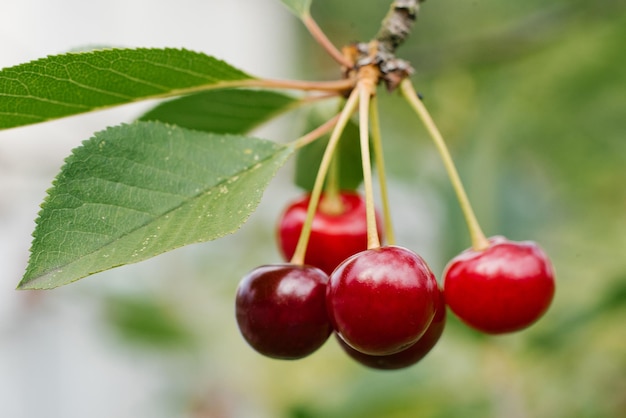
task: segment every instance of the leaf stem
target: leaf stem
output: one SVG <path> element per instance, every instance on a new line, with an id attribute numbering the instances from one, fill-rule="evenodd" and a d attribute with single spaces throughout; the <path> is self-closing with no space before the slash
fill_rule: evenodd
<path id="1" fill-rule="evenodd" d="M 340 114 L 332 132 L 321 161 L 310 197 L 309 205 L 307 209 L 307 213 L 303 227 L 293 256 L 290 261 L 292 264 L 303 265 L 313 221 L 324 185 L 324 181 L 335 150 L 342 133 L 349 119 L 356 108 L 359 98 L 358 90 L 354 89 L 350 95 Z"/>
<path id="2" fill-rule="evenodd" d="M 371 162 L 369 148 L 369 116 L 370 100 L 375 91 L 375 85 L 369 77 L 362 77 L 357 85 L 357 89 L 359 93 L 359 128 L 362 164 L 363 170 L 363 180 L 365 192 L 367 233 L 368 249 L 371 249 L 380 247 L 380 241 L 377 228 L 374 197 L 371 166 Z M 365 67 L 360 71 L 365 71 Z"/>
<path id="3" fill-rule="evenodd" d="M 243 88 L 258 88 L 307 91 L 315 91 L 329 93 L 329 95 L 321 98 L 326 98 L 330 96 L 336 96 L 354 88 L 356 81 L 351 79 L 344 79 L 329 81 L 312 81 L 255 78 L 249 79 L 229 81 L 176 89 L 160 94 L 156 94 L 148 97 L 144 97 L 129 101 L 135 101 L 149 99 L 159 99 L 185 95 L 209 90 Z M 102 109 L 106 107 L 101 107 L 97 109 Z M 114 104 L 113 107 L 119 104 Z"/>
<path id="4" fill-rule="evenodd" d="M 347 68 L 351 68 L 354 64 L 342 54 L 328 38 L 318 25 L 311 15 L 307 13 L 302 18 L 302 22 L 315 40 L 330 56 L 333 59 L 339 64 Z"/>
<path id="5" fill-rule="evenodd" d="M 404 97 L 423 122 L 429 134 L 433 140 L 442 160 L 456 194 L 467 224 L 471 238 L 473 250 L 480 251 L 485 249 L 489 246 L 489 242 L 485 236 L 477 220 L 448 149 L 442 136 L 436 125 L 422 102 L 418 97 L 410 81 L 406 79 L 400 83 L 400 89 Z"/>
<path id="6" fill-rule="evenodd" d="M 378 108 L 378 101 L 376 96 L 371 97 L 370 114 L 370 122 L 375 161 L 379 179 L 383 212 L 384 228 L 387 243 L 390 245 L 395 245 L 395 236 L 392 223 L 388 194 L 384 156 L 380 126 L 380 122 Z"/>
<path id="7" fill-rule="evenodd" d="M 295 149 L 301 148 L 316 140 L 331 130 L 337 123 L 340 117 L 340 114 L 338 114 L 333 117 L 318 127 L 292 142 Z"/>
<path id="8" fill-rule="evenodd" d="M 279 89 L 286 89 L 306 91 L 324 91 L 341 92 L 348 91 L 354 87 L 355 81 L 351 79 L 345 79 L 330 81 L 312 81 L 290 80 L 260 79 L 254 79 L 250 80 L 244 80 L 236 83 L 236 86 L 241 87 L 255 87 Z"/>
<path id="9" fill-rule="evenodd" d="M 328 92 L 322 92 L 315 95 L 311 95 L 305 96 L 300 99 L 300 102 L 308 104 L 330 99 L 336 98 L 338 96 L 339 92 L 334 91 L 330 91 Z"/>

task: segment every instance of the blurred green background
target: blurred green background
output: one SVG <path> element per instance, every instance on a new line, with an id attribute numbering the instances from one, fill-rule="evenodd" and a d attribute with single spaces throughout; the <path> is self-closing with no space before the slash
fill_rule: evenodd
<path id="1" fill-rule="evenodd" d="M 497 417 L 502 418 L 626 417 L 626 3 L 617 0 L 481 1 L 430 0 L 424 3 L 411 37 L 398 51 L 399 56 L 412 62 L 416 72 L 412 78 L 449 145 L 485 234 L 538 242 L 552 258 L 557 274 L 557 294 L 546 316 L 525 332 L 489 338 L 466 328 L 451 315 L 441 341 L 425 359 L 411 368 L 390 373 L 365 369 L 343 354 L 333 339 L 311 357 L 293 362 L 269 360 L 253 352 L 239 336 L 232 312 L 238 278 L 257 265 L 279 261 L 272 226 L 284 205 L 300 193 L 291 183 L 292 167 L 286 167 L 271 185 L 259 209 L 238 233 L 220 240 L 163 255 L 159 265 L 127 266 L 89 279 L 90 285 L 76 285 L 75 294 L 90 301 L 103 321 L 97 332 L 134 362 L 157 370 L 151 400 L 157 416 L 311 418 Z M 470 245 L 466 227 L 439 157 L 416 117 L 397 94 L 379 93 L 392 207 L 399 243 L 425 256 L 438 278 L 449 259 Z M 337 1 L 314 0 L 312 14 L 337 45 L 373 37 L 390 4 L 388 0 Z M 338 78 L 337 68 L 312 41 L 304 29 L 299 29 L 295 73 L 306 79 Z M 286 127 L 297 137 L 300 125 L 294 121 Z M 115 277 L 114 286 L 97 285 Z"/>

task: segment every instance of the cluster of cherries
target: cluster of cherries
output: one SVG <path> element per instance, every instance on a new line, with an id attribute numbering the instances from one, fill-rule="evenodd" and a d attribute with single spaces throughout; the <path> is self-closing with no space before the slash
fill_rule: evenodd
<path id="1" fill-rule="evenodd" d="M 341 66 L 345 79 L 350 82 L 349 91 L 340 91 L 346 98 L 341 111 L 335 118 L 295 141 L 297 146 L 306 145 L 332 128 L 311 193 L 288 206 L 278 224 L 278 242 L 286 263 L 261 266 L 248 273 L 239 284 L 236 296 L 236 318 L 242 335 L 255 350 L 273 359 L 298 359 L 313 353 L 334 333 L 347 354 L 363 365 L 379 369 L 400 369 L 418 362 L 435 346 L 444 330 L 447 307 L 470 327 L 489 334 L 513 332 L 531 325 L 546 312 L 554 296 L 554 273 L 548 257 L 534 242 L 514 242 L 501 237 L 486 238 L 479 226 L 444 140 L 408 77 L 413 72 L 410 64 L 395 57 L 395 50 L 406 38 L 419 8 L 419 1 L 396 1 L 392 7 L 374 41 L 352 44 L 338 51 L 308 14 L 303 21 L 313 37 Z M 378 106 L 376 99 L 377 87 L 382 81 L 390 92 L 396 88 L 421 120 L 439 153 L 461 206 L 472 239 L 472 247 L 451 260 L 445 269 L 440 286 L 426 262 L 413 251 L 395 245 L 387 196 Z M 354 192 L 340 192 L 336 165 L 332 164 L 337 144 L 352 113 L 358 113 L 364 198 Z M 382 230 L 375 208 L 369 147 L 370 139 L 374 146 L 386 232 Z M 383 231 L 389 244 L 381 246 Z M 336 168 L 327 178 L 331 166 Z"/>
<path id="2" fill-rule="evenodd" d="M 316 210 L 303 264 L 287 263 L 261 266 L 248 273 L 239 284 L 236 296 L 236 317 L 241 334 L 255 350 L 269 357 L 281 359 L 298 359 L 313 353 L 334 333 L 340 345 L 348 355 L 363 365 L 378 369 L 397 369 L 407 367 L 421 360 L 437 343 L 446 324 L 446 305 L 464 322 L 472 328 L 491 334 L 513 332 L 527 327 L 544 314 L 551 302 L 554 292 L 554 274 L 549 259 L 534 242 L 513 242 L 499 236 L 489 239 L 487 249 L 468 249 L 450 261 L 445 270 L 441 288 L 425 261 L 411 250 L 393 245 L 368 248 L 365 200 L 356 192 L 343 192 L 339 195 L 342 204 L 340 213 L 325 213 L 322 206 Z M 285 260 L 291 260 L 304 224 L 310 199 L 308 195 L 288 206 L 278 224 L 278 242 Z M 383 233 L 378 221 L 378 233 Z"/>

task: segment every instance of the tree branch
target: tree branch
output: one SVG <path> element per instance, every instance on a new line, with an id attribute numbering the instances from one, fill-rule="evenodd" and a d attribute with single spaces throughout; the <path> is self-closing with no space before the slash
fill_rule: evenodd
<path id="1" fill-rule="evenodd" d="M 394 53 L 398 46 L 400 46 L 407 38 L 417 17 L 421 4 L 426 0 L 395 0 L 392 4 L 390 10 L 383 21 L 380 29 L 375 38 L 380 44 L 380 48 L 385 50 L 385 52 Z"/>

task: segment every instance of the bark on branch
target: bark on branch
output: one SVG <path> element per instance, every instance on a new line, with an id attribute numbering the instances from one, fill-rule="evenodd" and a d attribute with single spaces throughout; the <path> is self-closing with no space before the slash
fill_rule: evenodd
<path id="1" fill-rule="evenodd" d="M 390 10 L 383 21 L 380 29 L 375 39 L 380 43 L 380 47 L 387 52 L 392 53 L 404 42 L 410 33 L 413 25 L 416 19 L 421 5 L 425 0 L 395 0 L 391 6 Z"/>

